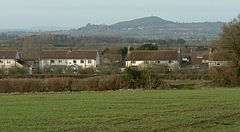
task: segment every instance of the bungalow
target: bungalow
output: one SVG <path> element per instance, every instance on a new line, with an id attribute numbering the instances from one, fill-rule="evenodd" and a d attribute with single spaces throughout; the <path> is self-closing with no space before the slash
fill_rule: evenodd
<path id="1" fill-rule="evenodd" d="M 229 66 L 232 62 L 233 61 L 229 61 L 233 59 L 233 55 L 228 53 L 218 52 L 210 52 L 209 57 L 208 63 L 209 67 L 209 68 L 220 67 L 225 67 Z"/>
<path id="2" fill-rule="evenodd" d="M 75 66 L 83 68 L 96 68 L 100 63 L 100 57 L 98 52 L 96 51 L 75 51 L 69 50 L 71 51 L 64 50 L 66 51 L 42 51 L 40 58 L 39 65 L 40 69 L 42 69 L 49 66 Z"/>
<path id="3" fill-rule="evenodd" d="M 190 57 L 191 59 L 190 64 L 189 66 L 194 69 L 201 69 L 199 68 L 203 69 L 207 69 L 208 65 L 208 52 L 206 51 L 196 51 L 192 52 L 192 53 Z"/>
<path id="4" fill-rule="evenodd" d="M 180 58 L 180 54 L 178 50 L 151 50 L 153 51 L 147 50 L 142 51 L 138 50 L 135 50 L 137 51 L 132 51 L 128 54 L 126 62 L 126 67 L 143 67 L 149 65 L 149 64 L 164 65 L 169 67 L 169 70 L 173 70 L 174 69 L 179 68 L 179 64 L 180 64 L 179 60 Z"/>
<path id="5" fill-rule="evenodd" d="M 22 54 L 16 51 L 9 51 L 5 50 L 7 51 L 0 51 L 0 68 L 5 69 L 3 68 L 7 69 L 15 67 L 22 67 L 24 66 L 20 64 L 21 55 Z"/>

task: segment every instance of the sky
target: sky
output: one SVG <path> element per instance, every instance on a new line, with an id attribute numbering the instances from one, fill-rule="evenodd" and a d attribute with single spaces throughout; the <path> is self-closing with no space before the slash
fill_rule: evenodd
<path id="1" fill-rule="evenodd" d="M 240 0 L 0 0 L 0 29 L 19 28 L 27 28 L 45 26 L 65 27 L 74 28 L 80 27 L 86 25 L 87 23 L 98 24 L 112 24 L 121 21 L 131 20 L 132 19 L 150 16 L 158 16 L 164 19 L 173 21 L 178 22 L 193 22 L 216 21 L 221 21 L 225 22 L 229 21 L 235 17 L 240 13 Z"/>

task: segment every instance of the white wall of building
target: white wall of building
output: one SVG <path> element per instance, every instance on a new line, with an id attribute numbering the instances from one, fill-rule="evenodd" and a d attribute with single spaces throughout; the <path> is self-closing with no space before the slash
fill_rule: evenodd
<path id="1" fill-rule="evenodd" d="M 169 61 L 164 60 L 160 60 L 158 61 L 126 61 L 126 67 L 136 67 L 134 66 L 138 67 L 145 66 L 149 64 L 165 65 L 170 67 L 170 69 L 174 69 L 179 68 L 179 62 L 177 60 Z"/>
<path id="2" fill-rule="evenodd" d="M 72 66 L 76 65 L 74 66 L 79 66 L 83 68 L 92 68 L 90 67 L 96 68 L 97 64 L 97 61 L 93 59 L 43 59 L 45 60 L 41 60 L 40 63 L 40 68 L 43 68 L 49 66 Z"/>
<path id="3" fill-rule="evenodd" d="M 231 62 L 227 61 L 208 61 L 209 68 L 215 67 L 228 66 L 229 66 L 229 63 Z"/>
<path id="4" fill-rule="evenodd" d="M 22 65 L 15 61 L 15 59 L 0 59 L 0 68 L 6 68 L 7 69 L 15 67 L 24 67 Z"/>

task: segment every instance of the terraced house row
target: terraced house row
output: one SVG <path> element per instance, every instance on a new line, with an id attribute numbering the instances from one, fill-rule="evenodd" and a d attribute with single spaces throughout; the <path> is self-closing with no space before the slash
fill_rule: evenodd
<path id="1" fill-rule="evenodd" d="M 100 57 L 98 52 L 96 51 L 78 51 L 67 50 L 63 51 L 43 51 L 38 55 L 27 56 L 23 53 L 16 51 L 0 51 L 0 67 L 2 68 L 6 68 L 19 67 L 19 68 L 23 67 L 27 67 L 32 68 L 39 67 L 40 69 L 44 69 L 45 67 L 54 66 L 68 66 L 86 68 L 96 68 L 100 63 Z"/>
<path id="2" fill-rule="evenodd" d="M 0 68 L 4 69 L 4 68 L 8 69 L 14 67 L 20 67 L 18 68 L 26 67 L 31 69 L 35 69 L 37 68 L 41 70 L 45 68 L 57 66 L 64 66 L 76 68 L 83 68 L 81 69 L 90 68 L 97 68 L 100 64 L 100 60 L 102 60 L 101 63 L 102 65 L 106 59 L 103 54 L 103 52 L 92 50 L 63 50 L 55 51 L 57 50 L 52 51 L 48 50 L 49 51 L 41 51 L 40 54 L 33 55 L 27 55 L 21 52 L 17 51 L 0 51 Z M 212 67 L 227 66 L 229 63 L 226 58 L 222 57 L 220 53 L 215 53 L 210 50 L 210 52 L 198 52 L 190 50 L 184 51 L 180 49 L 164 50 L 138 50 L 128 51 L 128 55 L 125 59 L 125 67 L 143 67 L 148 66 L 153 64 L 156 65 L 161 65 L 168 66 L 169 70 L 173 70 L 180 69 L 182 65 L 186 63 L 194 68 L 199 68 L 203 66 L 211 68 Z M 114 56 L 113 54 L 109 56 Z"/>

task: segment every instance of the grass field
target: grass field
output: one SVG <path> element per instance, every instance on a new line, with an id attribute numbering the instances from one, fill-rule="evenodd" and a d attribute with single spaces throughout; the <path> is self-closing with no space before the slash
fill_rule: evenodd
<path id="1" fill-rule="evenodd" d="M 240 89 L 213 89 L 211 90 L 187 90 L 153 91 L 143 91 L 139 90 L 135 91 L 130 90 L 102 92 L 89 92 L 67 93 L 50 93 L 28 94 L 0 94 L 0 131 L 187 131 L 240 131 Z"/>

